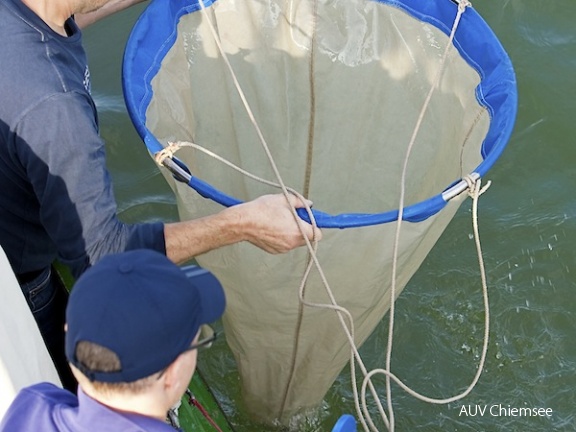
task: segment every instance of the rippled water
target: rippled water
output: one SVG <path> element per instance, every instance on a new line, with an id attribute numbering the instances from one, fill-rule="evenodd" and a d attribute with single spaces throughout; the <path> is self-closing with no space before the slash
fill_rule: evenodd
<path id="1" fill-rule="evenodd" d="M 515 132 L 504 154 L 486 177 L 494 183 L 480 201 L 480 230 L 488 279 L 491 313 L 490 345 L 485 369 L 475 389 L 463 401 L 437 406 L 417 401 L 393 384 L 393 397 L 397 431 L 576 431 L 574 412 L 576 404 L 576 257 L 574 251 L 576 202 L 573 191 L 576 178 L 576 109 L 574 101 L 576 94 L 576 2 L 572 0 L 477 0 L 473 4 L 499 37 L 515 65 L 519 87 L 519 112 Z M 392 370 L 416 391 L 441 399 L 462 392 L 474 376 L 481 349 L 484 318 L 477 261 L 471 233 L 470 205 L 466 202 L 397 302 Z M 123 107 L 120 82 L 122 48 L 139 7 L 91 27 L 85 34 L 96 100 L 100 110 L 102 133 L 108 144 L 108 155 L 122 217 L 129 221 L 177 218 L 174 199 L 133 129 Z M 238 431 L 262 430 L 243 415 L 235 366 L 222 340 L 201 364 Z M 343 372 L 317 413 L 312 416 L 304 430 L 328 431 L 341 413 L 354 411 L 348 370 Z M 386 319 L 360 351 L 369 369 L 384 366 L 388 324 Z M 506 408 L 550 408 L 552 417 L 522 417 L 507 415 Z M 489 407 L 483 415 L 467 415 L 476 405 Z M 376 380 L 384 396 L 383 379 Z"/>

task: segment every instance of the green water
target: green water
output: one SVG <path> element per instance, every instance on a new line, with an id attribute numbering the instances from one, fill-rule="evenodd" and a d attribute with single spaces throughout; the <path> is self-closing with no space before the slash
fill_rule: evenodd
<path id="1" fill-rule="evenodd" d="M 393 399 L 397 431 L 576 431 L 576 316 L 576 260 L 573 244 L 576 238 L 576 204 L 572 191 L 576 178 L 576 118 L 576 25 L 576 0 L 476 0 L 473 5 L 488 22 L 508 52 L 516 69 L 519 88 L 519 112 L 514 134 L 504 154 L 486 177 L 494 183 L 481 199 L 479 210 L 481 236 L 488 279 L 491 313 L 490 344 L 485 368 L 477 386 L 464 400 L 447 405 L 431 405 L 414 399 L 393 384 Z M 413 389 L 432 397 L 445 398 L 462 392 L 474 376 L 480 355 L 483 331 L 483 316 L 478 266 L 472 236 L 469 201 L 461 209 L 397 303 L 392 370 Z M 84 35 L 92 73 L 94 95 L 100 110 L 101 132 L 107 141 L 109 162 L 122 217 L 128 221 L 176 220 L 177 212 L 173 196 L 139 140 L 124 109 L 120 81 L 120 64 L 125 40 L 141 7 L 136 7 L 89 28 Z M 266 430 L 250 421 L 242 411 L 238 380 L 230 354 L 222 340 L 202 360 L 201 365 L 238 432 Z M 328 431 L 342 412 L 354 412 L 349 375 L 345 370 L 319 409 L 301 430 Z M 360 350 L 368 368 L 384 367 L 387 330 L 387 318 Z M 524 417 L 489 414 L 468 416 L 462 410 L 475 407 L 550 408 L 551 417 Z M 385 396 L 382 378 L 375 379 Z"/>

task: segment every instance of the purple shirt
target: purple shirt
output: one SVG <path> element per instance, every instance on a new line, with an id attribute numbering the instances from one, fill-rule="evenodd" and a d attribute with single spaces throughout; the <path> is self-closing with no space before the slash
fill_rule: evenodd
<path id="1" fill-rule="evenodd" d="M 9 408 L 0 424 L 0 432 L 56 432 L 92 432 L 96 431 L 109 432 L 176 432 L 170 425 L 157 419 L 137 414 L 117 411 L 111 409 L 86 395 L 80 388 L 77 396 L 50 383 L 40 383 L 21 390 Z"/>

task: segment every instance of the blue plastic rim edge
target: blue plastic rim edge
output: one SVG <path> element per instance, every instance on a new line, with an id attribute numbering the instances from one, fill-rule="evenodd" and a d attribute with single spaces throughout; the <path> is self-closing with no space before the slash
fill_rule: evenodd
<path id="1" fill-rule="evenodd" d="M 501 155 L 512 133 L 517 113 L 517 88 L 515 74 L 509 57 L 493 32 L 473 8 L 469 8 L 464 14 L 455 36 L 454 43 L 462 56 L 481 75 L 481 81 L 475 92 L 479 103 L 486 107 L 491 117 L 489 131 L 482 145 L 482 161 L 475 171 L 482 178 Z M 159 70 L 162 60 L 176 40 L 177 23 L 182 15 L 200 11 L 198 0 L 152 0 L 132 29 L 124 54 L 122 81 L 125 100 L 130 117 L 149 151 L 153 154 L 161 150 L 163 146 L 146 127 L 146 110 L 153 96 L 151 81 Z M 413 16 L 438 28 L 446 34 L 450 34 L 457 7 L 452 0 L 423 1 L 419 0 L 370 0 L 400 8 Z M 318 226 L 322 228 L 347 228 L 374 225 L 397 221 L 399 210 L 373 214 L 352 213 L 332 215 L 314 209 L 313 213 Z M 441 193 L 421 202 L 404 208 L 403 219 L 410 222 L 422 221 L 437 213 L 447 204 Z M 200 179 L 193 177 L 189 183 L 198 193 L 225 206 L 237 205 L 241 201 L 222 192 Z M 309 222 L 309 217 L 303 209 L 298 210 L 300 217 Z M 204 4 L 208 7 L 216 0 L 205 0 Z"/>
<path id="2" fill-rule="evenodd" d="M 338 420 L 334 427 L 333 426 L 332 432 L 357 432 L 356 422 L 354 417 L 349 414 L 343 414 Z"/>

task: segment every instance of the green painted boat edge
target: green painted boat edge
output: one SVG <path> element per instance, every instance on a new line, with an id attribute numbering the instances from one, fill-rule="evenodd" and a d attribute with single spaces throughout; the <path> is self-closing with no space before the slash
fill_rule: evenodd
<path id="1" fill-rule="evenodd" d="M 197 369 L 189 386 L 189 388 L 192 394 L 206 411 L 211 418 L 223 432 L 234 432 L 226 416 L 203 376 L 201 372 Z M 179 412 L 180 427 L 184 431 L 189 431 L 214 432 L 215 428 L 208 421 L 197 407 L 189 403 L 187 394 L 182 397 L 182 403 Z"/>

